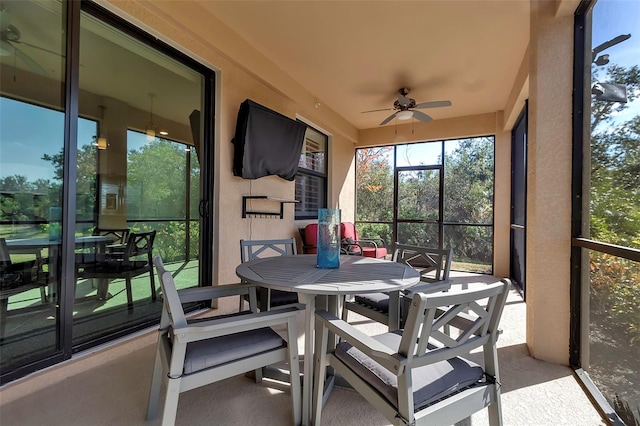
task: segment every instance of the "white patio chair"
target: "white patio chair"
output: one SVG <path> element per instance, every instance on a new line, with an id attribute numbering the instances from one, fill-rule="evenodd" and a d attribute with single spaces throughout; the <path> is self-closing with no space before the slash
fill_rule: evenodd
<path id="1" fill-rule="evenodd" d="M 295 237 L 288 239 L 260 240 L 240 240 L 241 258 L 242 263 L 264 257 L 292 255 L 297 255 L 297 249 Z M 271 290 L 266 288 L 256 287 L 259 308 L 262 312 L 275 307 L 294 304 L 298 303 L 297 293 L 277 290 Z M 241 297 L 240 302 L 242 306 L 243 299 Z"/>
<path id="2" fill-rule="evenodd" d="M 392 331 L 402 326 L 413 292 L 433 293 L 448 290 L 450 286 L 449 277 L 453 253 L 451 248 L 442 250 L 410 245 L 396 244 L 392 260 L 412 267 L 420 272 L 420 283 L 400 293 L 401 295 L 384 293 L 370 293 L 356 294 L 349 300 L 344 300 L 342 319 L 347 322 L 349 310 L 378 322 L 389 326 L 389 330 Z"/>
<path id="3" fill-rule="evenodd" d="M 491 425 L 501 425 L 500 386 L 496 345 L 498 324 L 503 310 L 510 282 L 506 279 L 477 289 L 431 294 L 414 293 L 404 330 L 399 330 L 370 337 L 347 323 L 322 310 L 316 312 L 315 371 L 313 424 L 320 425 L 326 368 L 328 364 L 394 425 L 434 424 L 439 425 L 451 425 L 488 406 Z M 462 357 L 480 347 L 484 356 L 484 367 Z M 327 347 L 329 331 L 342 339 L 335 350 L 318 350 Z M 449 335 L 443 332 L 445 325 L 458 329 L 460 333 Z M 487 298 L 486 305 L 478 303 Z"/>
<path id="4" fill-rule="evenodd" d="M 162 382 L 167 381 L 162 425 L 173 425 L 177 414 L 179 394 L 186 391 L 283 361 L 288 361 L 293 424 L 298 425 L 301 419 L 301 393 L 297 347 L 296 314 L 298 310 L 294 307 L 265 312 L 200 319 L 192 322 L 186 319 L 181 304 L 223 297 L 248 294 L 252 305 L 255 309 L 255 287 L 245 284 L 192 288 L 177 291 L 171 272 L 166 270 L 160 257 L 155 255 L 154 260 L 162 286 L 164 300 L 147 411 L 147 420 L 154 418 L 158 408 Z M 286 324 L 288 345 L 271 327 Z"/>

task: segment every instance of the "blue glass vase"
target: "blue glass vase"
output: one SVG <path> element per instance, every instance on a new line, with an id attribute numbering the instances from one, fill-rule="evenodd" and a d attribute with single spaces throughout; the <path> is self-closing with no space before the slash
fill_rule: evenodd
<path id="1" fill-rule="evenodd" d="M 49 207 L 49 239 L 52 241 L 59 241 L 61 238 L 61 231 L 62 207 Z"/>
<path id="2" fill-rule="evenodd" d="M 317 250 L 317 267 L 325 269 L 335 268 L 339 268 L 340 262 L 340 234 L 341 210 L 337 209 L 318 209 L 318 227 Z"/>

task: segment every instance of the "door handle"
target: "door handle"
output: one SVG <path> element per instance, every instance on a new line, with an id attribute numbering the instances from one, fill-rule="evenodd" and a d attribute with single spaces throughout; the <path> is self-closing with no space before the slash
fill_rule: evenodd
<path id="1" fill-rule="evenodd" d="M 204 218 L 208 216 L 209 201 L 204 199 L 201 199 L 199 203 L 199 211 L 200 217 Z"/>

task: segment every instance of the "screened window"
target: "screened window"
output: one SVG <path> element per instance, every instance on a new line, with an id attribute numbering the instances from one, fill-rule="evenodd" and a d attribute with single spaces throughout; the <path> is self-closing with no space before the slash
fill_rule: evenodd
<path id="1" fill-rule="evenodd" d="M 494 137 L 479 137 L 466 139 L 416 143 L 391 146 L 357 149 L 356 154 L 356 218 L 359 235 L 363 237 L 383 238 L 389 245 L 393 243 L 410 244 L 432 247 L 450 247 L 454 249 L 453 269 L 484 273 L 492 273 L 493 253 L 494 145 Z"/>
<path id="2" fill-rule="evenodd" d="M 580 149 L 573 154 L 578 158 L 590 160 L 584 170 L 574 168 L 574 175 L 583 189 L 582 213 L 574 216 L 574 229 L 577 218 L 581 220 L 579 233 L 574 234 L 573 266 L 583 271 L 573 284 L 580 290 L 571 302 L 580 308 L 580 321 L 572 322 L 572 334 L 580 336 L 579 345 L 572 348 L 572 353 L 579 353 L 579 360 L 571 363 L 584 369 L 604 398 L 595 398 L 609 419 L 618 418 L 624 424 L 637 425 L 640 420 L 640 307 L 640 97 L 640 65 L 637 17 L 640 12 L 640 4 L 636 2 L 612 1 L 598 1 L 585 16 L 578 16 L 577 28 L 582 28 L 581 21 L 591 17 L 591 30 L 585 38 L 584 60 L 592 72 L 584 78 L 585 90 L 591 95 L 583 117 L 576 111 L 581 129 L 587 121 L 590 129 L 582 135 L 582 144 L 573 144 Z"/>
<path id="3" fill-rule="evenodd" d="M 295 181 L 295 192 L 297 203 L 295 209 L 295 219 L 310 219 L 317 218 L 318 209 L 327 207 L 327 157 L 328 137 L 322 133 L 311 127 L 307 127 L 298 166 L 298 171 Z"/>

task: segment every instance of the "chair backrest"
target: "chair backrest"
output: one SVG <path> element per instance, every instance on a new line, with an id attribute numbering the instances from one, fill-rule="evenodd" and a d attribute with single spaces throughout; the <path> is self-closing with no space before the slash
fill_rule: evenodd
<path id="1" fill-rule="evenodd" d="M 99 228 L 97 227 L 93 229 L 92 235 L 97 236 L 104 236 L 113 238 L 113 243 L 117 244 L 121 244 L 123 245 L 127 243 L 130 230 L 128 228 L 116 229 L 111 229 Z"/>
<path id="2" fill-rule="evenodd" d="M 414 293 L 398 352 L 415 365 L 421 365 L 420 357 L 424 357 L 426 362 L 431 363 L 467 354 L 474 349 L 497 340 L 497 329 L 507 296 L 510 283 L 509 279 L 504 280 L 475 289 L 461 290 L 432 294 Z M 446 334 L 445 329 L 448 324 L 461 331 L 457 336 Z M 488 299 L 485 306 L 478 304 L 482 299 Z M 467 310 L 475 315 L 467 315 Z M 459 314 L 463 315 L 465 319 L 461 318 Z"/>
<path id="3" fill-rule="evenodd" d="M 187 326 L 187 322 L 171 272 L 166 269 L 160 255 L 155 255 L 153 260 L 161 286 L 164 297 L 163 310 L 160 323 L 160 329 L 165 330 L 172 324 L 175 327 Z"/>
<path id="4" fill-rule="evenodd" d="M 310 223 L 305 226 L 304 231 L 305 236 L 303 240 L 305 245 L 307 246 L 305 252 L 309 254 L 313 254 L 317 253 L 318 228 L 318 223 Z"/>
<path id="5" fill-rule="evenodd" d="M 294 237 L 289 239 L 261 240 L 240 240 L 241 256 L 241 261 L 242 263 L 259 258 L 288 255 L 297 255 L 296 241 Z"/>
<path id="6" fill-rule="evenodd" d="M 156 234 L 156 230 L 148 232 L 131 232 L 128 237 L 127 244 L 125 251 L 125 262 L 142 255 L 147 255 L 147 259 L 150 265 L 153 261 L 152 257 L 153 245 Z"/>
<path id="7" fill-rule="evenodd" d="M 356 228 L 354 224 L 350 222 L 341 222 L 341 239 L 345 239 L 349 238 L 355 240 L 353 241 L 358 241 L 357 232 Z"/>
<path id="8" fill-rule="evenodd" d="M 415 269 L 420 271 L 422 281 L 432 282 L 441 281 L 445 281 L 449 279 L 451 264 L 453 253 L 452 248 L 444 249 L 435 249 L 417 246 L 401 244 L 396 244 L 396 248 L 394 252 L 392 260 L 410 266 Z M 434 272 L 431 276 L 425 275 Z"/>

